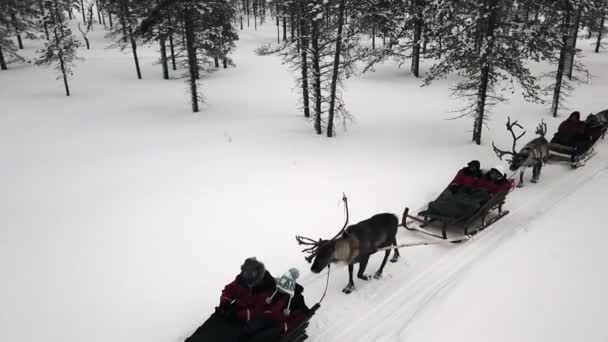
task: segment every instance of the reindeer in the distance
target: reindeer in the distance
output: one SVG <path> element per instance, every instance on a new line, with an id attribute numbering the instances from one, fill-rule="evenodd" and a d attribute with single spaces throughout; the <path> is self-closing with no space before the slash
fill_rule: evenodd
<path id="1" fill-rule="evenodd" d="M 311 246 L 302 251 L 310 254 L 306 259 L 310 264 L 312 261 L 311 271 L 318 274 L 332 263 L 343 262 L 348 264 L 349 282 L 342 291 L 347 294 L 351 293 L 355 288 L 353 277 L 354 264 L 359 263 L 358 278 L 364 280 L 370 280 L 372 277 L 365 274 L 365 270 L 371 255 L 376 253 L 379 249 L 397 245 L 396 236 L 399 224 L 398 219 L 393 213 L 383 213 L 375 215 L 370 218 L 353 225 L 348 226 L 348 208 L 346 196 L 343 197 L 346 209 L 346 222 L 338 234 L 329 240 L 320 239 L 316 241 L 312 239 L 300 236 L 295 236 L 299 244 Z M 374 278 L 380 278 L 390 253 L 390 249 L 386 249 L 381 266 L 375 273 Z M 390 262 L 396 262 L 400 256 L 397 248 L 394 248 L 394 255 Z"/>
<path id="2" fill-rule="evenodd" d="M 520 170 L 520 179 L 517 186 L 522 188 L 524 184 L 523 179 L 524 172 L 526 168 L 532 167 L 532 177 L 531 182 L 536 183 L 539 179 L 542 167 L 546 160 L 549 154 L 549 143 L 545 137 L 547 130 L 546 124 L 542 121 L 536 128 L 536 132 L 539 136 L 526 144 L 519 152 L 516 149 L 516 144 L 519 139 L 525 135 L 526 131 L 517 136 L 514 131 L 514 127 L 523 128 L 516 120 L 512 124 L 509 116 L 506 125 L 507 129 L 511 134 L 513 138 L 513 142 L 512 151 L 504 151 L 499 149 L 492 143 L 494 151 L 501 160 L 504 155 L 510 155 L 513 157 L 508 159 L 510 171 L 515 171 Z"/>

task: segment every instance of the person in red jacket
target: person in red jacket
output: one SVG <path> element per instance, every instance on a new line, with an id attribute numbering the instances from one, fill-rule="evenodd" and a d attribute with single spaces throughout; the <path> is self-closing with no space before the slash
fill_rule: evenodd
<path id="1" fill-rule="evenodd" d="M 589 114 L 585 121 L 585 134 L 589 139 L 589 145 L 591 145 L 597 141 L 603 134 L 606 128 L 597 116 L 593 114 Z"/>
<path id="2" fill-rule="evenodd" d="M 260 262 L 254 257 L 245 260 L 241 267 L 241 271 L 234 281 L 226 285 L 221 295 L 218 311 L 222 313 L 235 315 L 240 320 L 246 322 L 261 318 L 266 306 L 266 299 L 275 291 L 276 281 L 265 268 L 264 264 Z"/>
<path id="3" fill-rule="evenodd" d="M 514 184 L 513 180 L 508 180 L 503 172 L 502 172 L 496 168 L 492 168 L 481 178 L 478 180 L 477 187 L 487 190 L 490 194 L 494 194 L 510 190 Z"/>
<path id="4" fill-rule="evenodd" d="M 293 329 L 297 328 L 306 319 L 306 315 L 309 310 L 304 301 L 303 294 L 303 287 L 295 282 L 299 276 L 299 270 L 292 268 L 277 279 L 277 284 L 275 292 L 265 302 L 269 305 L 264 313 L 268 319 L 273 321 L 281 334 L 285 334 Z"/>
<path id="5" fill-rule="evenodd" d="M 306 320 L 309 310 L 305 304 L 302 294 L 303 290 L 302 286 L 296 283 L 299 273 L 297 269 L 293 268 L 283 274 L 281 278 L 276 279 L 276 287 L 274 292 L 270 296 L 265 299 L 265 306 L 263 311 L 259 317 L 245 324 L 244 331 L 247 337 L 243 341 L 250 342 L 270 342 L 279 341 L 282 336 L 297 328 Z"/>
<path id="6" fill-rule="evenodd" d="M 585 130 L 586 126 L 585 123 L 580 120 L 580 112 L 576 111 L 570 114 L 568 119 L 562 122 L 559 127 L 557 132 L 551 142 L 573 147 L 575 147 L 581 138 L 585 136 Z"/>
<path id="7" fill-rule="evenodd" d="M 480 179 L 482 175 L 480 168 L 480 162 L 476 160 L 471 160 L 467 165 L 467 166 L 458 171 L 455 177 L 449 185 L 457 185 L 469 187 L 475 187 L 478 179 Z"/>

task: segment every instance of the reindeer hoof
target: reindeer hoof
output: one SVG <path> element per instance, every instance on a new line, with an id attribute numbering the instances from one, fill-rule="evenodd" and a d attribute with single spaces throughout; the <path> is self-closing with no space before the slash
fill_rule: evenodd
<path id="1" fill-rule="evenodd" d="M 539 181 L 537 179 L 533 179 L 532 178 L 531 183 L 536 183 Z"/>
<path id="2" fill-rule="evenodd" d="M 348 285 L 341 291 L 346 294 L 350 294 L 355 288 L 354 285 Z"/>
<path id="3" fill-rule="evenodd" d="M 368 275 L 364 275 L 366 274 L 362 275 L 357 275 L 358 278 L 366 281 L 370 280 L 372 277 Z"/>
<path id="4" fill-rule="evenodd" d="M 396 256 L 390 259 L 391 264 L 392 263 L 394 263 L 398 261 L 400 259 L 398 258 L 400 257 Z"/>
<path id="5" fill-rule="evenodd" d="M 373 278 L 377 280 L 382 278 L 382 273 L 376 272 L 373 277 Z"/>
<path id="6" fill-rule="evenodd" d="M 520 183 L 517 184 L 517 187 L 520 188 L 524 187 L 524 184 L 520 182 Z"/>

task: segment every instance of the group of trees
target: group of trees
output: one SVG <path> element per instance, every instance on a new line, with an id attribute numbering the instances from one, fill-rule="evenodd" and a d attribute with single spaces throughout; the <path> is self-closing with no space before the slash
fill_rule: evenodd
<path id="1" fill-rule="evenodd" d="M 283 23 L 291 27 L 292 37 L 283 41 L 276 49 L 265 48 L 262 52 L 278 52 L 297 73 L 297 83 L 302 90 L 300 99 L 305 117 L 312 117 L 316 133 L 321 134 L 324 128 L 328 136 L 333 136 L 333 122 L 335 115 L 348 119 L 340 93 L 341 81 L 352 73 L 354 62 L 364 62 L 364 71 L 372 70 L 375 64 L 394 58 L 400 65 L 410 61 L 413 76 L 423 77 L 423 85 L 430 85 L 433 81 L 454 73 L 461 76 L 452 89 L 454 95 L 467 99 L 467 105 L 461 109 L 461 115 L 474 117 L 473 142 L 481 143 L 483 124 L 494 104 L 505 100 L 503 91 L 519 89 L 525 98 L 532 101 L 545 102 L 545 90 L 552 94 L 551 111 L 555 117 L 573 80 L 577 80 L 575 71 L 585 69 L 577 59 L 577 37 L 586 30 L 589 38 L 596 36 L 596 53 L 600 50 L 604 33 L 608 0 L 322 0 L 280 0 L 279 16 L 296 18 Z M 539 81 L 548 75 L 536 75 L 531 72 L 530 64 L 545 60 L 555 65 L 555 71 L 550 74 L 552 81 L 549 88 L 542 88 Z M 424 76 L 420 71 L 420 63 L 423 58 L 430 60 L 432 65 Z"/>
<path id="2" fill-rule="evenodd" d="M 163 77 L 168 80 L 170 71 L 182 66 L 189 86 L 193 111 L 198 111 L 200 98 L 197 82 L 201 68 L 231 64 L 230 56 L 238 36 L 235 26 L 257 26 L 264 23 L 270 14 L 277 29 L 278 47 L 261 51 L 279 53 L 298 76 L 299 96 L 304 116 L 311 119 L 316 133 L 333 136 L 336 120 L 348 121 L 350 117 L 342 97 L 342 82 L 354 72 L 356 62 L 363 64 L 363 71 L 372 70 L 376 64 L 391 59 L 401 64 L 410 63 L 412 73 L 426 85 L 455 72 L 461 76 L 453 88 L 453 94 L 468 100 L 461 115 L 474 117 L 473 140 L 480 144 L 483 125 L 493 104 L 504 101 L 503 91 L 518 89 L 527 100 L 540 101 L 550 98 L 552 114 L 556 115 L 576 76 L 584 67 L 577 57 L 577 38 L 584 33 L 588 39 L 595 38 L 595 53 L 600 51 L 605 31 L 608 0 L 1 0 L 0 5 L 0 68 L 4 70 L 9 62 L 20 59 L 19 50 L 23 48 L 24 38 L 46 40 L 35 63 L 57 65 L 69 96 L 68 78 L 80 44 L 71 31 L 69 23 L 79 17 L 83 26 L 78 26 L 88 48 L 89 44 L 87 36 L 95 20 L 104 26 L 117 47 L 131 50 L 137 77 L 142 79 L 137 50 L 139 44 L 158 44 Z M 540 75 L 531 73 L 530 64 L 545 60 L 555 65 L 549 87 L 541 88 Z M 430 61 L 431 66 L 425 74 L 419 67 L 423 59 Z"/>
<path id="3" fill-rule="evenodd" d="M 154 43 L 160 47 L 160 60 L 164 79 L 169 79 L 169 62 L 174 70 L 178 70 L 179 66 L 184 66 L 191 93 L 193 111 L 198 111 L 201 97 L 197 87 L 200 70 L 212 64 L 218 67 L 221 60 L 225 68 L 232 63 L 229 56 L 234 48 L 238 35 L 234 25 L 236 21 L 236 7 L 234 2 L 227 0 L 1 0 L 0 5 L 0 68 L 5 71 L 9 62 L 18 59 L 23 60 L 18 50 L 24 48 L 23 37 L 44 40 L 43 48 L 39 50 L 35 63 L 41 65 L 45 64 L 55 66 L 64 82 L 67 97 L 70 95 L 68 80 L 74 61 L 78 60 L 77 51 L 81 44 L 70 28 L 70 23 L 74 20 L 79 20 L 77 26 L 88 49 L 90 44 L 87 34 L 91 31 L 95 20 L 107 30 L 107 37 L 115 41 L 114 46 L 124 49 L 130 48 L 133 58 L 137 78 L 142 78 L 137 49 L 139 44 L 145 43 L 149 44 Z"/>

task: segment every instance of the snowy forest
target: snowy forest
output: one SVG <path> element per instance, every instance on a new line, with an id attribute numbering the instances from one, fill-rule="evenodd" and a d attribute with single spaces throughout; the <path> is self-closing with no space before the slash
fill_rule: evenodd
<path id="1" fill-rule="evenodd" d="M 472 140 L 480 144 L 484 123 L 495 104 L 505 101 L 504 91 L 518 91 L 526 100 L 547 103 L 553 116 L 557 115 L 564 99 L 574 87 L 591 73 L 577 57 L 577 42 L 580 34 L 595 40 L 595 52 L 599 53 L 603 46 L 607 2 L 603 0 L 529 1 L 400 1 L 341 1 L 264 1 L 252 0 L 236 1 L 52 0 L 3 0 L 0 15 L 0 67 L 5 71 L 11 63 L 23 61 L 55 67 L 64 83 L 66 95 L 70 95 L 69 79 L 75 64 L 83 62 L 77 50 L 91 47 L 87 34 L 95 28 L 105 30 L 107 39 L 117 48 L 131 51 L 136 77 L 142 79 L 138 55 L 138 45 L 158 45 L 160 51 L 159 62 L 164 80 L 173 72 L 186 78 L 193 112 L 197 112 L 205 94 L 199 89 L 200 73 L 213 68 L 236 66 L 231 57 L 240 29 L 265 25 L 276 25 L 277 43 L 260 46 L 259 54 L 278 54 L 295 74 L 295 81 L 301 90 L 298 100 L 303 115 L 313 123 L 315 133 L 333 137 L 337 120 L 345 125 L 353 118 L 342 96 L 343 81 L 357 73 L 373 71 L 375 65 L 390 59 L 408 67 L 424 86 L 432 86 L 433 81 L 454 73 L 462 77 L 451 88 L 453 96 L 468 99 L 458 111 L 458 115 L 473 117 Z M 24 47 L 24 38 L 39 40 L 44 44 L 32 59 L 26 59 L 19 53 Z M 530 62 L 546 61 L 554 66 L 551 72 L 539 75 L 530 70 Z M 420 73 L 420 60 L 431 60 L 432 65 L 426 73 Z M 70 26 L 75 21 L 79 32 L 74 32 Z M 542 78 L 551 78 L 550 84 L 540 82 Z"/>
<path id="2" fill-rule="evenodd" d="M 374 342 L 403 341 L 605 342 L 608 275 L 608 232 L 602 222 L 608 187 L 608 37 L 608 0 L 0 0 L 0 305 L 0 342 L 107 342 Z"/>

